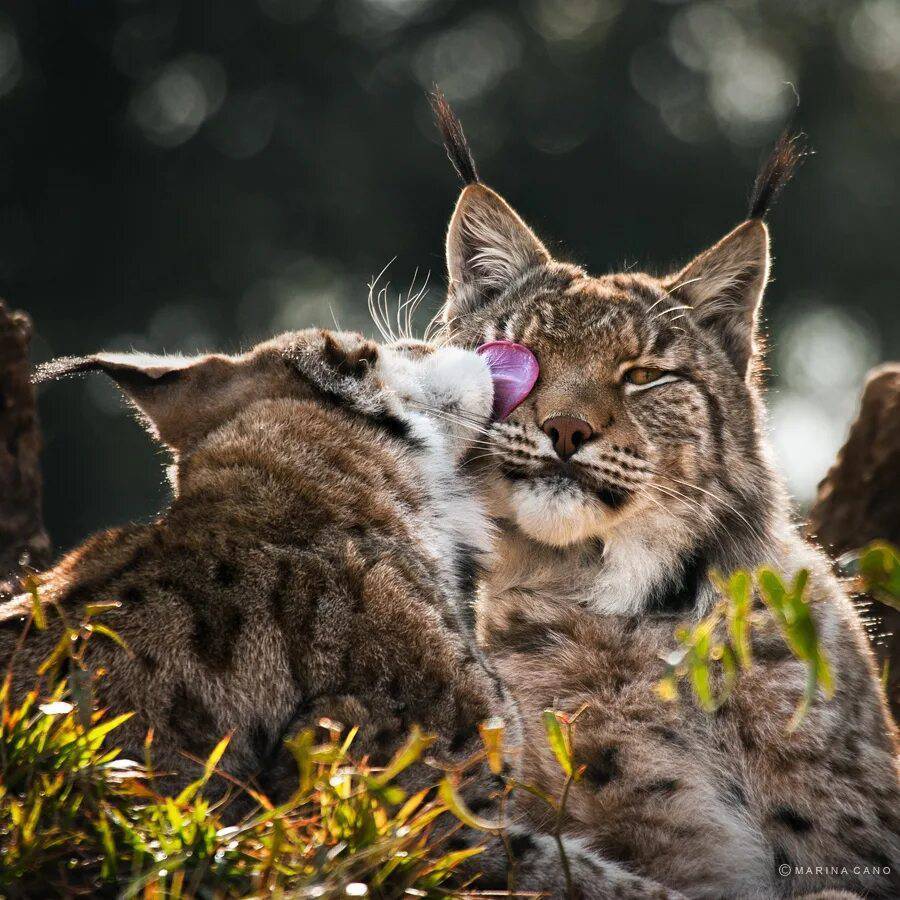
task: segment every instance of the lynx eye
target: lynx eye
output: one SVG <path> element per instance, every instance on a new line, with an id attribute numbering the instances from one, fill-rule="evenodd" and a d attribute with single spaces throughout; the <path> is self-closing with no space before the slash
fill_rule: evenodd
<path id="1" fill-rule="evenodd" d="M 637 386 L 646 386 L 654 383 L 660 380 L 668 374 L 665 370 L 659 368 L 643 367 L 635 367 L 625 372 L 623 376 L 625 383 Z"/>

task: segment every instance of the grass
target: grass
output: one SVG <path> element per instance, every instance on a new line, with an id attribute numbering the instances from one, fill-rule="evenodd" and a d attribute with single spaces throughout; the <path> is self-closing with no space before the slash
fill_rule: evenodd
<path id="1" fill-rule="evenodd" d="M 437 896 L 462 860 L 479 851 L 445 852 L 432 835 L 436 818 L 467 813 L 453 787 L 453 773 L 435 773 L 440 789 L 407 796 L 396 783 L 397 776 L 420 759 L 432 740 L 416 730 L 386 768 L 376 770 L 352 756 L 355 730 L 324 719 L 317 728 L 300 732 L 287 743 L 298 768 L 297 788 L 289 802 L 277 807 L 245 785 L 233 790 L 250 792 L 255 809 L 235 826 L 222 816 L 229 796 L 212 801 L 204 794 L 229 741 L 223 737 L 206 761 L 202 776 L 176 796 L 163 796 L 155 791 L 149 734 L 143 761 L 123 759 L 115 747 L 116 730 L 130 715 L 110 716 L 94 707 L 85 650 L 90 640 L 122 640 L 95 620 L 104 608 L 88 608 L 86 621 L 69 628 L 40 671 L 44 677 L 19 705 L 11 704 L 9 672 L 0 688 L 0 896 L 111 896 L 151 898 L 277 896 L 289 888 L 293 896 Z M 47 612 L 38 601 L 38 585 L 31 584 L 35 612 L 27 627 L 45 628 Z M 42 694 L 43 682 L 53 686 Z"/>
<path id="2" fill-rule="evenodd" d="M 460 895 L 452 880 L 460 863 L 479 849 L 447 853 L 433 826 L 439 817 L 455 817 L 460 827 L 502 831 L 498 822 L 485 822 L 465 807 L 455 789 L 458 773 L 435 771 L 434 787 L 409 796 L 397 784 L 398 775 L 423 758 L 431 739 L 416 730 L 386 768 L 374 769 L 353 754 L 354 731 L 327 720 L 295 736 L 288 744 L 297 764 L 298 786 L 290 801 L 279 807 L 250 790 L 254 808 L 238 825 L 226 823 L 222 813 L 228 798 L 208 799 L 207 786 L 228 743 L 223 738 L 207 760 L 201 777 L 175 797 L 156 792 L 149 735 L 143 760 L 124 760 L 115 748 L 116 730 L 128 716 L 111 716 L 94 707 L 84 652 L 90 640 L 121 640 L 99 622 L 105 605 L 88 608 L 86 621 L 70 628 L 42 669 L 42 680 L 20 705 L 11 703 L 9 674 L 0 688 L 0 895 L 183 898 L 371 896 L 381 898 Z M 788 728 L 797 727 L 817 689 L 831 690 L 831 677 L 805 597 L 806 575 L 801 571 L 789 585 L 768 569 L 753 574 L 740 572 L 717 582 L 722 598 L 710 614 L 691 628 L 680 628 L 658 691 L 665 700 L 676 698 L 680 679 L 688 679 L 696 702 L 710 712 L 726 701 L 742 671 L 752 665 L 749 636 L 759 614 L 751 612 L 753 590 L 761 596 L 795 656 L 806 664 L 809 674 L 807 694 Z M 506 792 L 524 788 L 553 807 L 563 872 L 568 872 L 562 840 L 566 799 L 584 771 L 574 756 L 574 732 L 579 714 L 547 709 L 542 720 L 548 743 L 565 777 L 562 796 L 552 798 L 538 786 L 508 782 Z M 882 545 L 863 553 L 858 575 L 884 592 L 895 591 L 900 564 L 895 550 Z M 503 723 L 495 719 L 482 724 L 483 758 L 497 774 L 503 768 Z M 33 583 L 34 612 L 28 627 L 46 628 L 45 614 Z"/>
<path id="3" fill-rule="evenodd" d="M 334 726 L 301 732 L 290 743 L 299 772 L 296 796 L 279 808 L 257 795 L 257 809 L 238 825 L 225 825 L 220 816 L 223 800 L 212 804 L 203 793 L 228 742 L 224 738 L 208 758 L 203 775 L 175 797 L 157 795 L 149 766 L 121 758 L 114 748 L 115 730 L 125 717 L 109 718 L 95 711 L 87 727 L 80 721 L 76 705 L 64 699 L 61 687 L 48 702 L 38 703 L 34 692 L 19 707 L 9 708 L 7 683 L 0 698 L 0 765 L 3 775 L 0 790 L 0 894 L 36 896 L 59 895 L 169 897 L 275 895 L 289 887 L 301 897 L 436 895 L 467 852 L 445 853 L 429 837 L 434 819 L 449 812 L 445 800 L 426 791 L 407 797 L 393 782 L 403 769 L 416 762 L 430 740 L 415 731 L 387 769 L 377 772 L 352 758 L 353 730 L 344 735 Z"/>

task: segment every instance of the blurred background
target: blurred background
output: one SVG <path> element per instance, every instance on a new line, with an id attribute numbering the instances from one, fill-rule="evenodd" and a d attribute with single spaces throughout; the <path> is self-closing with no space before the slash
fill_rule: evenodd
<path id="1" fill-rule="evenodd" d="M 484 179 L 506 196 L 557 253 L 600 273 L 626 265 L 664 270 L 707 246 L 741 219 L 758 159 L 792 117 L 816 150 L 772 216 L 776 277 L 767 294 L 771 423 L 779 461 L 802 508 L 847 433 L 866 369 L 900 348 L 898 220 L 900 140 L 900 2 L 896 0 L 508 0 L 476 3 L 459 0 L 3 0 L 0 23 L 0 297 L 32 314 L 38 332 L 34 359 L 99 350 L 237 350 L 274 331 L 316 323 L 373 331 L 366 309 L 367 282 L 386 265 L 393 298 L 431 276 L 420 325 L 440 303 L 444 282 L 442 236 L 459 188 L 431 124 L 424 92 L 438 81 L 463 119 Z M 63 549 L 98 527 L 150 516 L 165 504 L 164 454 L 152 447 L 108 382 L 95 377 L 42 388 L 46 520 L 55 544 Z"/>

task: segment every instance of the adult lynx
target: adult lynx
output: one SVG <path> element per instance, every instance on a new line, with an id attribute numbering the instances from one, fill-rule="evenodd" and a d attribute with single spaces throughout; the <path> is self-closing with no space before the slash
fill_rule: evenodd
<path id="1" fill-rule="evenodd" d="M 579 267 L 557 262 L 507 202 L 479 181 L 459 123 L 440 96 L 434 104 L 451 158 L 466 183 L 450 223 L 446 246 L 450 281 L 445 313 L 447 340 L 465 346 L 506 339 L 527 346 L 540 362 L 540 377 L 529 398 L 489 431 L 497 468 L 496 500 L 503 536 L 477 608 L 478 636 L 532 723 L 543 706 L 579 711 L 575 758 L 588 768 L 567 805 L 567 829 L 610 857 L 693 897 L 773 897 L 838 887 L 884 898 L 900 896 L 900 801 L 894 732 L 858 616 L 820 553 L 797 536 L 764 436 L 757 319 L 770 263 L 765 211 L 797 162 L 796 144 L 784 138 L 759 174 L 748 219 L 684 267 L 662 278 L 634 272 L 592 277 Z M 790 575 L 806 567 L 815 622 L 838 685 L 832 701 L 819 695 L 796 732 L 786 728 L 805 686 L 806 668 L 790 653 L 769 616 L 753 636 L 753 666 L 715 716 L 701 711 L 686 691 L 677 705 L 662 702 L 656 691 L 677 622 L 699 618 L 716 597 L 708 574 L 769 564 Z M 526 778 L 559 789 L 559 768 L 536 739 L 525 761 Z M 536 822 L 546 813 L 533 805 Z"/>

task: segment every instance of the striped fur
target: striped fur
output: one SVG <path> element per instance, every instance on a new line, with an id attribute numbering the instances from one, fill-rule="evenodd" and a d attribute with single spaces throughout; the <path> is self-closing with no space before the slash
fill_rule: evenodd
<path id="1" fill-rule="evenodd" d="M 794 144 L 783 140 L 764 167 L 754 191 L 752 217 L 678 272 L 661 277 L 632 272 L 593 277 L 577 266 L 557 262 L 506 201 L 480 182 L 463 189 L 446 238 L 449 284 L 443 339 L 466 347 L 500 338 L 524 344 L 536 354 L 542 371 L 533 393 L 504 421 L 493 424 L 494 513 L 502 524 L 502 536 L 476 610 L 479 639 L 520 701 L 526 727 L 537 727 L 542 707 L 579 711 L 575 757 L 588 767 L 567 808 L 567 831 L 620 862 L 692 897 L 782 897 L 840 888 L 879 898 L 900 896 L 900 804 L 895 735 L 859 620 L 822 554 L 797 537 L 783 486 L 771 465 L 759 379 L 758 307 L 769 275 L 769 239 L 761 217 L 797 162 Z M 716 599 L 708 574 L 770 564 L 789 575 L 808 567 L 817 628 L 838 682 L 834 700 L 817 699 L 801 727 L 791 736 L 785 728 L 804 687 L 805 671 L 786 647 L 770 617 L 759 610 L 754 666 L 714 717 L 699 710 L 686 690 L 677 705 L 664 703 L 656 693 L 678 622 L 696 621 Z M 561 414 L 588 422 L 592 435 L 564 462 L 540 425 Z M 537 735 L 526 743 L 525 778 L 560 789 L 562 776 Z M 634 383 L 637 367 L 656 373 L 647 383 Z M 546 812 L 534 804 L 533 820 L 544 823 Z M 781 864 L 801 873 L 783 878 Z"/>
<path id="2" fill-rule="evenodd" d="M 481 816 L 499 822 L 504 782 L 483 761 L 477 724 L 495 715 L 504 718 L 512 745 L 521 743 L 517 708 L 477 648 L 470 627 L 471 590 L 490 545 L 491 529 L 478 498 L 478 481 L 458 468 L 477 423 L 486 423 L 493 400 L 490 376 L 483 359 L 462 350 L 409 343 L 379 348 L 357 336 L 314 331 L 284 335 L 239 357 L 212 356 L 193 359 L 106 355 L 58 361 L 39 372 L 40 378 L 102 370 L 121 384 L 154 433 L 174 451 L 175 500 L 155 522 L 98 533 L 41 576 L 41 594 L 76 622 L 86 603 L 117 600 L 121 605 L 103 617 L 128 643 L 129 652 L 98 636 L 89 642 L 87 663 L 98 672 L 97 702 L 112 712 L 135 711 L 114 736 L 126 757 L 143 759 L 145 734 L 153 728 L 153 757 L 162 791 L 180 788 L 224 733 L 233 735 L 220 767 L 235 779 L 254 782 L 278 802 L 296 789 L 296 771 L 282 741 L 325 716 L 360 729 L 353 748 L 377 765 L 389 760 L 415 724 L 437 737 L 429 752 L 437 762 L 458 768 L 471 759 L 460 793 Z M 557 843 L 512 812 L 507 833 L 518 889 L 563 897 L 564 881 Z M 678 895 L 601 859 L 575 839 L 566 839 L 572 872 L 582 897 L 672 898 Z M 15 696 L 33 686 L 35 669 L 59 639 L 58 619 L 46 632 L 31 631 L 21 651 L 15 652 L 29 603 L 23 597 L 0 611 L 0 664 L 13 666 Z M 460 871 L 484 888 L 506 889 L 510 856 L 499 837 Z M 455 828 L 449 814 L 436 824 L 451 849 L 485 843 L 484 834 Z M 434 783 L 434 769 L 423 764 L 403 773 L 409 791 Z"/>

